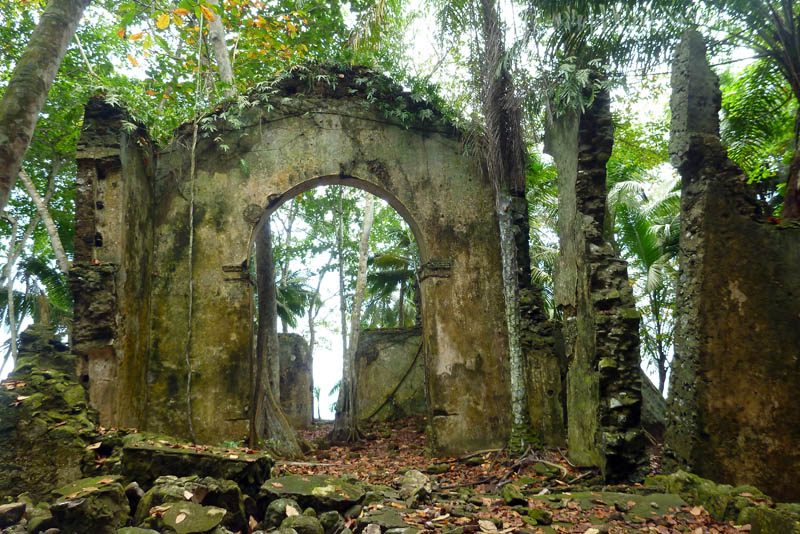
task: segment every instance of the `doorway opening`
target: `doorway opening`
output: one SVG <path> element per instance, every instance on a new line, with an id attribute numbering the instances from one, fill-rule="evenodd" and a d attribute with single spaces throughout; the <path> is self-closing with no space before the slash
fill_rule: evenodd
<path id="1" fill-rule="evenodd" d="M 420 263 L 420 250 L 410 225 L 389 203 L 360 188 L 340 185 L 323 185 L 301 191 L 267 212 L 268 219 L 256 229 L 250 256 L 250 273 L 253 285 L 253 354 L 267 363 L 273 396 L 294 429 L 308 429 L 316 422 L 332 422 L 342 398 L 343 370 L 349 353 L 356 385 L 356 416 L 359 421 L 383 421 L 426 414 L 426 405 L 420 285 L 417 276 Z M 359 251 L 359 242 L 365 229 L 364 221 L 371 202 L 373 214 L 366 250 Z M 360 260 L 366 264 L 363 287 L 358 287 Z M 355 325 L 359 335 L 352 336 Z"/>

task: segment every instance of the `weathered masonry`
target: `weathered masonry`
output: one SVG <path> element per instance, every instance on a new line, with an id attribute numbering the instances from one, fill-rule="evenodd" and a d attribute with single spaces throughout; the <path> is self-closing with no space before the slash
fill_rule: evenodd
<path id="1" fill-rule="evenodd" d="M 682 177 L 679 284 L 675 360 L 670 383 L 665 460 L 720 482 L 755 485 L 777 499 L 800 499 L 797 475 L 800 471 L 800 411 L 797 406 L 800 380 L 800 228 L 768 219 L 748 190 L 746 174 L 729 159 L 719 137 L 719 113 L 721 102 L 718 78 L 709 67 L 702 37 L 693 31 L 685 36 L 675 55 L 672 77 L 672 123 L 670 154 Z"/>
<path id="2" fill-rule="evenodd" d="M 301 71 L 247 95 L 247 104 L 226 105 L 199 120 L 199 140 L 192 150 L 192 123 L 179 128 L 170 146 L 156 150 L 143 130 L 132 123 L 125 112 L 96 99 L 88 105 L 79 149 L 75 262 L 71 281 L 76 299 L 75 350 L 82 359 L 92 401 L 105 425 L 131 426 L 189 437 L 190 419 L 199 440 L 206 442 L 247 436 L 252 352 L 252 290 L 247 264 L 254 233 L 273 210 L 298 193 L 326 183 L 359 187 L 384 199 L 404 217 L 414 233 L 421 253 L 422 332 L 432 450 L 443 453 L 502 446 L 509 435 L 507 344 L 503 310 L 497 223 L 491 184 L 463 152 L 457 132 L 439 119 L 438 111 L 410 99 L 384 78 L 356 70 L 307 73 Z M 403 127 L 385 118 L 393 113 L 415 118 Z"/>
<path id="3" fill-rule="evenodd" d="M 641 428 L 642 396 L 639 363 L 639 316 L 627 275 L 626 263 L 617 257 L 603 233 L 606 204 L 606 167 L 613 145 L 613 129 L 608 92 L 602 91 L 584 113 L 566 113 L 549 124 L 544 147 L 553 157 L 558 169 L 559 209 L 558 228 L 560 251 L 554 274 L 554 301 L 563 314 L 562 333 L 567 366 L 566 395 L 570 459 L 578 465 L 599 466 L 608 480 L 643 478 L 645 466 L 645 437 Z"/>

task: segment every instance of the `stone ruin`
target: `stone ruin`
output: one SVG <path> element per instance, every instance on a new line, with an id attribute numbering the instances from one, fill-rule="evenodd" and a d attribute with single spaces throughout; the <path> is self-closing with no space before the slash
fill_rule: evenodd
<path id="1" fill-rule="evenodd" d="M 88 104 L 79 148 L 75 258 L 70 280 L 75 297 L 74 349 L 78 374 L 101 424 L 188 436 L 190 417 L 200 442 L 210 443 L 248 435 L 253 328 L 248 259 L 256 230 L 277 207 L 300 192 L 325 183 L 359 187 L 386 199 L 408 222 L 420 247 L 421 328 L 394 332 L 364 332 L 356 363 L 369 395 L 361 394 L 360 414 L 386 419 L 424 411 L 432 453 L 453 454 L 506 445 L 510 427 L 507 350 L 494 193 L 490 182 L 464 150 L 460 134 L 435 109 L 414 101 L 384 78 L 357 68 L 328 72 L 338 83 L 315 82 L 312 74 L 297 73 L 246 95 L 251 105 L 240 109 L 225 103 L 202 121 L 215 135 L 201 138 L 196 149 L 196 175 L 191 179 L 191 124 L 180 127 L 169 147 L 157 148 L 124 110 L 95 99 Z M 800 464 L 796 450 L 800 421 L 794 397 L 800 388 L 798 309 L 800 251 L 797 227 L 768 223 L 748 193 L 743 174 L 727 158 L 718 137 L 719 93 L 696 36 L 689 36 L 675 56 L 672 153 L 683 178 L 679 330 L 666 436 L 668 460 L 723 482 L 754 484 L 781 497 L 799 497 L 789 478 Z M 559 325 L 545 320 L 531 294 L 526 339 L 533 424 L 544 444 L 559 445 L 568 437 L 570 458 L 575 464 L 600 467 L 607 481 L 640 480 L 646 467 L 643 413 L 651 419 L 664 408 L 644 401 L 638 349 L 639 318 L 624 265 L 604 238 L 606 165 L 614 141 L 608 95 L 602 92 L 587 110 L 558 117 L 547 128 L 546 147 L 558 166 L 560 255 L 555 276 L 555 301 L 564 319 Z M 299 340 L 286 337 L 282 405 L 295 426 L 304 426 L 312 420 L 310 363 Z M 386 103 L 429 116 L 404 125 L 385 118 Z M 376 98 L 363 79 L 379 89 Z"/>
<path id="2" fill-rule="evenodd" d="M 675 356 L 671 378 L 666 442 L 672 467 L 683 467 L 720 482 L 753 484 L 777 498 L 800 500 L 797 476 L 800 471 L 800 413 L 797 395 L 800 391 L 800 227 L 769 219 L 748 188 L 746 174 L 729 159 L 719 137 L 719 113 L 721 102 L 718 79 L 709 66 L 702 37 L 694 32 L 687 34 L 676 51 L 672 76 L 672 117 L 670 155 L 682 178 L 680 253 Z"/>
<path id="3" fill-rule="evenodd" d="M 362 188 L 386 200 L 406 219 L 419 245 L 423 351 L 432 450 L 446 454 L 504 445 L 509 431 L 508 367 L 501 284 L 499 241 L 491 182 L 464 151 L 460 134 L 435 109 L 414 100 L 387 79 L 362 68 L 315 72 L 300 70 L 272 85 L 265 84 L 247 95 L 247 107 L 229 102 L 202 119 L 201 132 L 213 130 L 215 135 L 200 138 L 196 148 L 196 176 L 190 177 L 192 124 L 179 128 L 171 145 L 158 149 L 124 111 L 96 99 L 88 103 L 79 147 L 74 268 L 71 277 L 75 301 L 75 351 L 82 360 L 82 374 L 88 377 L 90 404 L 98 409 L 103 425 L 130 426 L 189 437 L 191 419 L 198 441 L 211 442 L 247 436 L 251 393 L 253 287 L 247 266 L 255 231 L 276 208 L 302 191 L 321 185 L 339 184 Z M 409 112 L 417 121 L 403 126 L 385 117 L 386 105 Z"/>

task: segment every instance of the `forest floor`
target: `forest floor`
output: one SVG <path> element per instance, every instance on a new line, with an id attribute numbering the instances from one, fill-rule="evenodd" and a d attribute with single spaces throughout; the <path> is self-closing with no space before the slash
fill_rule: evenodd
<path id="1" fill-rule="evenodd" d="M 612 534 L 625 532 L 713 534 L 750 532 L 750 525 L 738 526 L 715 521 L 703 507 L 686 505 L 675 496 L 656 494 L 642 485 L 601 486 L 596 472 L 573 467 L 561 451 L 528 450 L 523 456 L 513 456 L 504 450 L 493 450 L 461 457 L 432 458 L 426 455 L 424 421 L 409 419 L 392 424 L 378 423 L 362 428 L 366 436 L 364 440 L 344 446 L 329 446 L 324 439 L 331 428 L 331 423 L 318 423 L 302 433 L 305 438 L 319 447 L 303 462 L 279 462 L 278 466 L 285 475 L 329 475 L 356 478 L 364 482 L 399 489 L 403 474 L 413 469 L 426 473 L 433 484 L 431 495 L 422 502 L 410 505 L 389 493 L 383 501 L 370 504 L 371 508 L 386 508 L 400 515 L 404 522 L 427 532 L 503 534 L 507 533 L 536 534 Z M 659 470 L 659 460 L 655 453 L 650 465 L 653 470 Z"/>

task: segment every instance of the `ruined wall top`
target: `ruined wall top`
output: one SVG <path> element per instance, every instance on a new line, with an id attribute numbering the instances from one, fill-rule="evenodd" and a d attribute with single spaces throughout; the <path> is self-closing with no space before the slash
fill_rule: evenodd
<path id="1" fill-rule="evenodd" d="M 689 153 L 695 141 L 708 137 L 719 140 L 719 112 L 721 108 L 721 95 L 718 76 L 712 71 L 706 56 L 706 48 L 701 34 L 691 29 L 685 33 L 675 51 L 671 81 L 672 91 L 671 99 L 672 121 L 669 150 L 673 165 L 679 168 L 691 157 Z"/>

